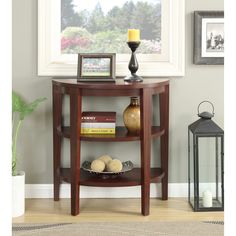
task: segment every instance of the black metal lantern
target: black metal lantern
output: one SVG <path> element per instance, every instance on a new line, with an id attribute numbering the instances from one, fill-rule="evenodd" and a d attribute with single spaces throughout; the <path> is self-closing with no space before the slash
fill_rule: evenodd
<path id="1" fill-rule="evenodd" d="M 216 123 L 211 120 L 214 115 L 214 107 L 212 103 L 208 101 L 203 101 L 198 106 L 198 116 L 201 118 L 188 126 L 188 169 L 189 191 L 188 200 L 194 211 L 224 211 L 224 132 Z M 206 112 L 199 113 L 200 105 L 205 102 L 210 103 L 212 107 L 212 113 Z"/>

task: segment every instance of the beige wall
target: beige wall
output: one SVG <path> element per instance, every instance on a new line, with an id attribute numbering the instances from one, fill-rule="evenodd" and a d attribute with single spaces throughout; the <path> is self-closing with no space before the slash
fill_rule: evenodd
<path id="1" fill-rule="evenodd" d="M 38 108 L 36 112 L 26 119 L 24 123 L 20 134 L 18 146 L 19 162 L 19 169 L 26 170 L 26 183 L 52 183 L 52 133 L 51 78 L 45 77 L 37 77 L 37 0 L 13 0 L 13 89 L 24 96 L 29 101 L 44 96 L 48 98 L 46 102 Z M 197 119 L 197 106 L 201 101 L 206 99 L 212 101 L 215 106 L 215 120 L 219 125 L 223 127 L 224 112 L 224 77 L 223 66 L 197 66 L 192 63 L 193 51 L 193 11 L 198 10 L 223 10 L 223 0 L 199 0 L 186 0 L 186 73 L 184 78 L 171 79 L 170 92 L 170 139 L 169 176 L 170 182 L 187 182 L 187 125 Z M 132 143 L 119 143 L 109 144 L 93 143 L 93 149 L 91 150 L 91 143 L 84 143 L 82 147 L 83 160 L 97 156 L 104 153 L 108 153 L 115 157 L 125 160 L 130 159 L 136 164 L 139 164 L 139 147 L 137 142 Z M 106 103 L 106 109 L 112 109 L 117 106 L 118 119 L 118 123 L 122 124 L 122 112 L 129 102 L 128 98 L 112 98 L 108 102 L 103 98 L 96 99 L 88 98 L 83 103 L 85 109 L 92 109 L 95 107 L 102 109 Z M 63 146 L 63 164 L 68 166 L 69 143 L 66 139 Z M 153 141 L 153 152 L 152 165 L 157 165 L 159 162 L 157 157 L 159 140 Z M 68 106 L 65 104 L 65 113 L 68 114 Z M 67 98 L 65 102 L 69 102 Z"/>

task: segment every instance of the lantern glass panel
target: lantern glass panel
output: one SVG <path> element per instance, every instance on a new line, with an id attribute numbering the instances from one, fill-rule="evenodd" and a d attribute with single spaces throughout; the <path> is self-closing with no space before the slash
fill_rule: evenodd
<path id="1" fill-rule="evenodd" d="M 199 193 L 199 208 L 212 207 L 222 207 L 222 187 L 221 189 L 222 181 L 222 177 L 221 154 L 221 137 L 197 137 L 198 149 L 198 163 Z"/>
<path id="2" fill-rule="evenodd" d="M 194 164 L 193 149 L 194 151 L 193 146 L 193 133 L 189 131 L 189 167 L 188 165 L 189 171 L 189 200 L 192 205 L 193 207 L 194 205 Z"/>

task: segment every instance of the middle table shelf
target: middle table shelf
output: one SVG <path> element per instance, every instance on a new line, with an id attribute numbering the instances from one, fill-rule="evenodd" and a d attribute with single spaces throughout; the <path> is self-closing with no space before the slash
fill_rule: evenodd
<path id="1" fill-rule="evenodd" d="M 105 134 L 82 134 L 80 135 L 80 139 L 86 141 L 108 141 L 112 142 L 127 141 L 133 141 L 140 140 L 140 134 L 132 134 L 128 133 L 127 129 L 123 126 L 117 126 L 116 129 L 116 133 L 113 135 L 107 134 L 103 135 Z M 58 135 L 62 136 L 66 138 L 70 138 L 70 128 L 69 126 L 65 126 L 63 127 L 58 127 L 57 129 Z M 154 138 L 159 137 L 163 135 L 165 131 L 158 126 L 152 126 L 152 138 Z"/>

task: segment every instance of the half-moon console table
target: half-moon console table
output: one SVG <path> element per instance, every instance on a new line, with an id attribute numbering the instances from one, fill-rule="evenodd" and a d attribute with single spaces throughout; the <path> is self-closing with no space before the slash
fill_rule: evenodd
<path id="1" fill-rule="evenodd" d="M 162 182 L 162 200 L 168 200 L 168 141 L 169 119 L 169 79 L 145 79 L 140 83 L 128 83 L 123 81 L 123 79 L 116 79 L 116 83 L 88 82 L 79 82 L 75 79 L 53 79 L 52 83 L 53 87 L 53 147 L 54 181 L 54 200 L 59 201 L 59 188 L 62 181 L 70 182 L 71 186 L 71 215 L 79 215 L 80 185 L 102 187 L 115 187 L 136 186 L 141 185 L 141 211 L 144 216 L 149 215 L 150 201 L 150 183 Z M 133 135 L 128 133 L 125 127 L 120 126 L 116 127 L 116 133 L 114 137 L 103 135 L 80 135 L 81 123 L 82 101 L 83 96 L 136 96 L 140 97 L 141 123 L 141 130 L 139 134 Z M 115 178 L 103 179 L 88 173 L 80 168 L 80 147 L 82 141 L 121 142 L 135 141 L 140 139 L 141 163 L 141 168 L 136 168 Z M 161 140 L 161 153 L 161 168 L 150 168 L 151 144 L 151 139 L 159 136 Z M 62 137 L 70 139 L 70 168 L 61 168 L 61 141 Z M 62 100 L 64 93 L 70 96 L 70 127 L 62 127 Z M 152 126 L 152 95 L 159 95 L 160 122 L 160 126 Z"/>

